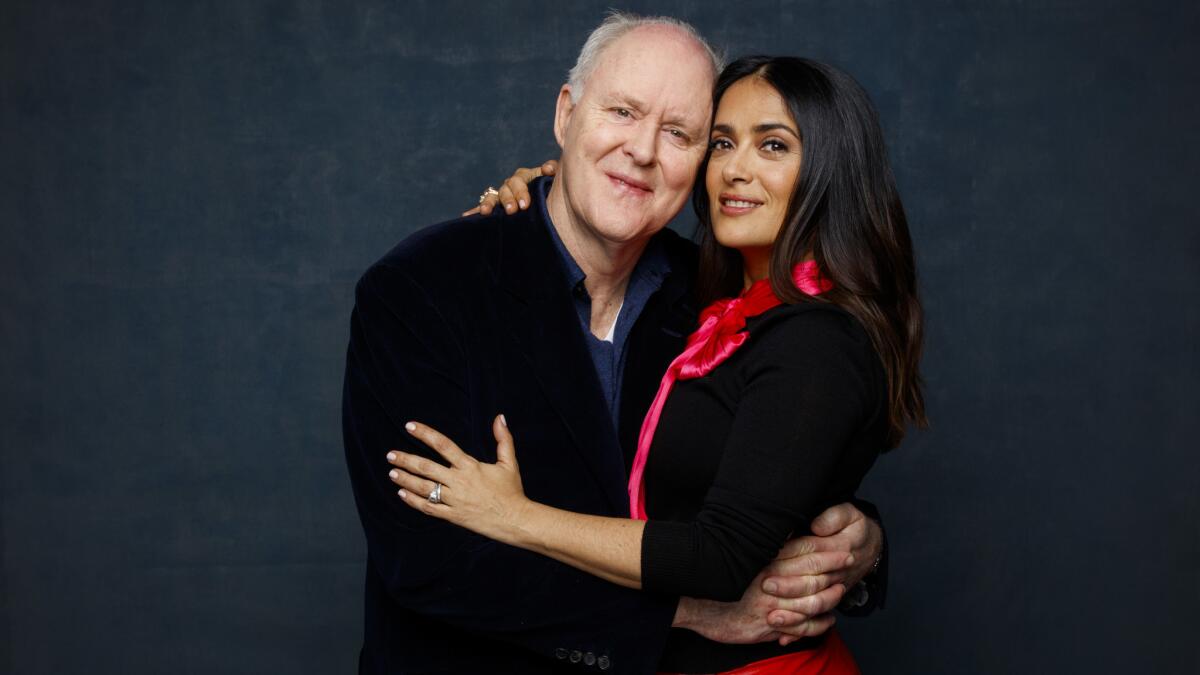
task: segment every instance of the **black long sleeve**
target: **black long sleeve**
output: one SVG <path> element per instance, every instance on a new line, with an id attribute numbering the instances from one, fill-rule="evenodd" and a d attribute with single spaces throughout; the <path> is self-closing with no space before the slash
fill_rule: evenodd
<path id="1" fill-rule="evenodd" d="M 735 354 L 703 378 L 678 382 L 664 408 L 647 464 L 646 485 L 648 522 L 643 539 L 642 560 L 643 584 L 646 589 L 727 601 L 736 600 L 789 537 L 807 534 L 809 521 L 828 506 L 850 498 L 886 441 L 886 390 L 881 367 L 864 329 L 849 314 L 828 306 L 811 304 L 778 307 L 748 321 L 749 339 Z"/>

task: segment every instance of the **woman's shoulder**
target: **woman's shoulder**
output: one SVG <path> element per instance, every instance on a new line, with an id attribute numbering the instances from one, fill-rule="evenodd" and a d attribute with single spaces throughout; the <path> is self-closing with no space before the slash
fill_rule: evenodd
<path id="1" fill-rule="evenodd" d="M 751 320 L 748 324 L 752 348 L 748 365 L 755 363 L 796 368 L 808 371 L 818 370 L 836 372 L 851 369 L 872 380 L 880 365 L 879 360 L 869 336 L 860 322 L 848 311 L 836 305 L 819 302 L 802 302 L 776 307 Z"/>
<path id="2" fill-rule="evenodd" d="M 831 303 L 811 301 L 778 306 L 753 319 L 748 328 L 756 340 L 784 341 L 802 339 L 807 343 L 822 343 L 870 346 L 870 339 L 862 325 L 848 310 Z"/>

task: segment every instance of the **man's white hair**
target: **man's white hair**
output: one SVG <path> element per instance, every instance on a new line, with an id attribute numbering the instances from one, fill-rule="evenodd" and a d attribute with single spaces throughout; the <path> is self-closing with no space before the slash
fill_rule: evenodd
<path id="1" fill-rule="evenodd" d="M 702 46 L 711 61 L 714 82 L 724 65 L 722 56 L 717 53 L 692 25 L 686 22 L 672 17 L 662 16 L 643 16 L 614 10 L 610 12 L 601 24 L 593 30 L 585 42 L 574 65 L 568 73 L 568 85 L 570 86 L 572 102 L 578 102 L 587 80 L 595 69 L 604 50 L 624 35 L 637 28 L 645 26 L 665 26 L 679 29 Z"/>

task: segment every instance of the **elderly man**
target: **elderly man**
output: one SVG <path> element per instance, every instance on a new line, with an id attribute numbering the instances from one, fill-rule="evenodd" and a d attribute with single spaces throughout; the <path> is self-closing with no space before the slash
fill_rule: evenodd
<path id="1" fill-rule="evenodd" d="M 558 98 L 554 132 L 562 149 L 560 177 L 534 183 L 531 208 L 518 214 L 467 218 L 427 228 L 400 244 L 367 271 L 358 284 L 345 381 L 344 428 L 348 468 L 368 544 L 365 634 L 360 673 L 549 673 L 596 670 L 630 673 L 653 672 L 672 625 L 725 642 L 749 642 L 818 633 L 829 625 L 825 613 L 840 599 L 843 581 L 861 578 L 878 554 L 878 527 L 846 504 L 826 517 L 838 534 L 789 543 L 790 559 L 775 562 L 738 603 L 726 604 L 638 592 L 613 585 L 546 558 L 490 541 L 404 507 L 387 476 L 386 452 L 393 447 L 430 455 L 402 430 L 406 420 L 421 420 L 449 435 L 480 460 L 496 461 L 489 422 L 502 411 L 518 438 L 525 490 L 532 499 L 574 511 L 627 517 L 626 481 L 639 427 L 662 374 L 696 321 L 690 298 L 695 257 L 691 246 L 663 227 L 683 206 L 706 148 L 717 59 L 690 27 L 675 21 L 614 15 L 591 35 Z"/>

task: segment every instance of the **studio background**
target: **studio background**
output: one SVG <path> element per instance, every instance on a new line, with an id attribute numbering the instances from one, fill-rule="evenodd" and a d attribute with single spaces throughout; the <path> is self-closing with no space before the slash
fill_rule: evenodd
<path id="1" fill-rule="evenodd" d="M 0 671 L 7 673 L 351 673 L 360 641 L 364 546 L 343 462 L 340 423 L 341 380 L 354 281 L 367 266 L 408 233 L 469 208 L 484 185 L 556 153 L 550 126 L 557 87 L 609 2 L 483 3 L 453 1 L 6 2 L 0 8 L 0 489 Z M 879 106 L 915 240 L 928 319 L 925 371 L 931 427 L 879 462 L 862 493 L 882 507 L 891 539 L 891 592 L 886 612 L 839 623 L 867 673 L 1199 672 L 1200 465 L 1197 461 L 1198 215 L 1200 8 L 1195 2 L 1021 1 L 892 3 L 879 1 L 741 2 L 616 3 L 625 8 L 686 18 L 731 55 L 784 52 L 826 60 L 855 74 Z"/>

